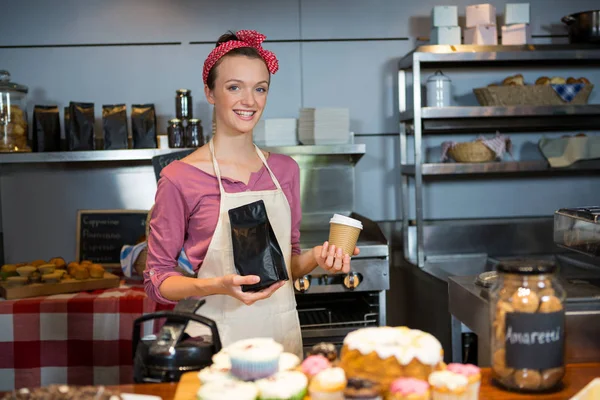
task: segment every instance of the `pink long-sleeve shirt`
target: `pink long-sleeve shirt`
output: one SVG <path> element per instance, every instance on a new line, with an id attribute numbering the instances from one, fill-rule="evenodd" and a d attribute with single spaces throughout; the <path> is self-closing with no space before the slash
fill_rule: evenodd
<path id="1" fill-rule="evenodd" d="M 161 296 L 159 288 L 163 281 L 171 276 L 180 275 L 175 269 L 182 247 L 196 272 L 200 268 L 205 257 L 218 220 L 220 203 L 220 192 L 216 177 L 182 161 L 174 161 L 162 170 L 155 198 L 155 202 L 150 222 L 150 234 L 148 238 L 148 249 L 147 264 L 144 274 L 145 291 L 152 300 L 162 303 L 175 303 Z M 279 182 L 291 208 L 292 230 L 291 234 L 292 254 L 301 254 L 299 245 L 301 216 L 299 173 L 298 164 L 289 156 L 271 153 L 267 162 Z M 264 164 L 259 171 L 251 174 L 248 184 L 222 176 L 223 185 L 226 192 L 231 193 L 247 191 L 272 190 L 275 186 Z"/>

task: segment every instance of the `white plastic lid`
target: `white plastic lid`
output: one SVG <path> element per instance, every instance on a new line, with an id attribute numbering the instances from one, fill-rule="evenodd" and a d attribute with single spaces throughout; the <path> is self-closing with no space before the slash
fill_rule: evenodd
<path id="1" fill-rule="evenodd" d="M 338 214 L 333 214 L 335 215 L 331 218 L 330 223 L 334 223 L 339 224 L 351 226 L 356 228 L 363 229 L 363 227 L 362 223 L 358 220 Z"/>

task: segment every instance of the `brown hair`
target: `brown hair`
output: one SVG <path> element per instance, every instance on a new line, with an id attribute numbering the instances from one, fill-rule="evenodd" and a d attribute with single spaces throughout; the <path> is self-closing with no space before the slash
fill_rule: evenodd
<path id="1" fill-rule="evenodd" d="M 254 59 L 263 59 L 259 53 L 256 48 L 250 47 L 240 47 L 242 48 L 237 48 L 230 51 L 224 56 L 216 62 L 216 63 L 209 72 L 207 79 L 207 85 L 209 89 L 214 90 L 215 81 L 217 76 L 217 69 L 221 62 L 224 57 L 229 56 L 245 56 Z M 234 40 L 239 40 L 236 35 L 232 31 L 228 31 L 228 32 L 220 36 L 215 46 L 216 47 L 223 43 Z"/>

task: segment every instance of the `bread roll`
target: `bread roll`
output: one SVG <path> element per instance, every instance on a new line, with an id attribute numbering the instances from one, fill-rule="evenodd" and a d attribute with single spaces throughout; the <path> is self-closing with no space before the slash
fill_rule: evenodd
<path id="1" fill-rule="evenodd" d="M 523 75 L 519 74 L 518 74 L 513 77 L 513 82 L 520 86 L 524 86 L 525 84 Z"/>
<path id="2" fill-rule="evenodd" d="M 92 264 L 89 268 L 89 273 L 91 278 L 103 278 L 105 270 L 104 269 L 100 264 Z"/>
<path id="3" fill-rule="evenodd" d="M 568 79 L 567 77 L 566 83 L 569 84 L 575 84 L 579 82 L 575 79 L 576 78 L 570 77 Z"/>
<path id="4" fill-rule="evenodd" d="M 577 81 L 579 82 L 577 83 L 582 83 L 588 85 L 592 83 L 588 80 L 588 79 L 584 77 L 580 77 Z"/>
<path id="5" fill-rule="evenodd" d="M 551 84 L 566 84 L 566 80 L 564 78 L 560 77 L 552 77 L 550 81 Z"/>
<path id="6" fill-rule="evenodd" d="M 543 77 L 538 78 L 535 83 L 537 85 L 549 85 L 550 83 L 550 79 L 547 77 L 543 76 Z"/>
<path id="7" fill-rule="evenodd" d="M 79 263 L 75 262 L 70 262 L 67 267 L 67 272 L 68 270 L 69 275 L 74 276 L 74 270 L 79 267 L 80 267 Z"/>
<path id="8" fill-rule="evenodd" d="M 92 261 L 88 260 L 82 260 L 79 264 L 82 266 L 87 268 L 88 267 L 92 265 L 93 264 Z"/>

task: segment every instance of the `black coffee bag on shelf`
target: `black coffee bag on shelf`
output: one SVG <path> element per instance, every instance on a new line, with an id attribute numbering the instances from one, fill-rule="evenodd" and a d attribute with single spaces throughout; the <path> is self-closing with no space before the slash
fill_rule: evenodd
<path id="1" fill-rule="evenodd" d="M 102 113 L 103 123 L 104 145 L 104 150 L 124 149 L 128 149 L 128 134 L 126 104 L 118 104 L 116 105 L 103 105 Z"/>
<path id="2" fill-rule="evenodd" d="M 52 152 L 61 150 L 60 136 L 60 119 L 58 106 L 49 106 L 35 105 L 34 108 L 32 126 L 32 151 L 37 152 Z"/>
<path id="3" fill-rule="evenodd" d="M 139 104 L 137 105 L 132 105 L 131 117 L 132 131 L 133 149 L 150 148 L 158 148 L 157 137 L 157 126 L 155 109 L 154 104 Z"/>
<path id="4" fill-rule="evenodd" d="M 79 150 L 94 150 L 95 146 L 95 131 L 94 126 L 95 122 L 94 103 L 85 103 L 71 102 L 70 104 L 69 115 L 70 121 L 67 139 L 68 150 L 74 151 Z"/>
<path id="5" fill-rule="evenodd" d="M 67 142 L 69 137 L 70 119 L 70 107 L 66 106 L 68 107 L 64 107 L 64 129 L 65 133 L 64 137 L 61 138 L 61 151 L 67 151 L 68 149 L 68 144 Z"/>

